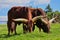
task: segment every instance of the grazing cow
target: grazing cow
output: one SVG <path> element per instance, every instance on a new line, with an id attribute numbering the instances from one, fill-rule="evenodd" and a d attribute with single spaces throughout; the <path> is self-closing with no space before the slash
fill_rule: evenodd
<path id="1" fill-rule="evenodd" d="M 58 17 L 53 18 L 50 20 L 48 20 L 48 19 L 45 12 L 40 8 L 36 9 L 33 10 L 32 8 L 33 12 L 32 10 L 33 13 L 32 16 L 33 14 L 33 18 L 36 17 L 36 19 L 35 23 L 33 26 L 33 32 L 35 28 L 35 25 L 39 28 L 39 30 L 40 32 L 42 28 L 43 30 L 43 32 L 48 33 L 49 33 L 50 29 L 50 24 L 53 20 L 57 18 Z M 40 15 L 44 17 L 39 18 L 41 19 L 37 18 L 37 16 L 41 16 Z"/>
<path id="2" fill-rule="evenodd" d="M 16 35 L 16 28 L 17 24 L 19 24 L 23 23 L 23 27 L 24 33 L 28 27 L 29 32 L 33 31 L 32 30 L 33 24 L 32 19 L 32 15 L 30 9 L 27 7 L 12 7 L 8 12 L 8 20 L 7 24 L 8 30 L 8 35 L 10 35 L 10 32 L 13 32 L 13 30 Z M 25 28 L 26 28 L 26 29 L 25 30 Z"/>

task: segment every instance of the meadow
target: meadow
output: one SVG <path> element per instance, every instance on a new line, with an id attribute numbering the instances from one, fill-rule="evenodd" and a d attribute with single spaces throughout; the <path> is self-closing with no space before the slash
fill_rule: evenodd
<path id="1" fill-rule="evenodd" d="M 17 35 L 11 34 L 11 36 L 7 36 L 8 31 L 7 30 L 7 25 L 5 24 L 0 24 L 0 40 L 60 40 L 60 24 L 58 23 L 53 23 L 50 28 L 50 33 L 44 33 L 43 31 L 39 32 L 39 29 L 36 27 L 34 32 L 30 33 L 23 34 L 22 23 L 21 25 L 17 25 Z"/>

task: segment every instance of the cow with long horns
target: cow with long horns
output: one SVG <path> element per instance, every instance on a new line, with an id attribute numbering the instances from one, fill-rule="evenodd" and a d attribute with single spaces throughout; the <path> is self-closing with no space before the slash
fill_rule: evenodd
<path id="1" fill-rule="evenodd" d="M 28 31 L 31 32 L 32 30 L 33 24 L 32 19 L 32 15 L 30 9 L 27 7 L 12 7 L 8 12 L 8 20 L 7 24 L 8 30 L 8 34 L 9 36 L 11 31 L 12 33 L 14 31 L 16 35 L 16 28 L 17 24 L 19 24 L 23 23 L 23 29 L 27 28 L 26 27 L 30 30 Z M 26 25 L 27 25 L 28 26 L 26 26 Z M 26 30 L 24 30 L 24 31 L 25 31 Z M 24 28 L 24 27 L 25 27 L 25 28 Z"/>
<path id="2" fill-rule="evenodd" d="M 34 25 L 33 25 L 33 32 L 35 28 L 35 25 L 39 28 L 39 31 L 41 31 L 41 29 L 43 29 L 43 32 L 48 33 L 50 32 L 50 25 L 57 18 L 57 16 L 54 18 L 51 19 L 51 20 L 48 20 L 47 16 L 46 16 L 46 13 L 41 8 L 35 9 L 35 13 L 34 14 L 36 15 L 33 17 L 35 21 L 36 20 Z M 41 18 L 38 18 L 39 16 L 43 16 Z M 34 11 L 33 11 L 34 12 Z M 35 18 L 34 17 L 35 17 Z"/>

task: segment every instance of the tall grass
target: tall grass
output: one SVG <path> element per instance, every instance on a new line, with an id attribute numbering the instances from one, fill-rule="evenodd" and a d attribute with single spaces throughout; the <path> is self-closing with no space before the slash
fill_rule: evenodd
<path id="1" fill-rule="evenodd" d="M 30 33 L 23 34 L 23 32 L 22 25 L 17 25 L 17 35 L 11 34 L 11 36 L 7 36 L 7 32 L 8 34 L 7 29 L 7 25 L 5 24 L 6 25 L 2 25 L 4 24 L 0 25 L 0 40 L 60 40 L 60 24 L 59 23 L 55 23 L 51 25 L 50 29 L 50 33 L 47 33 L 49 34 L 42 32 L 44 31 L 39 32 L 38 28 L 36 27 L 34 32 Z"/>

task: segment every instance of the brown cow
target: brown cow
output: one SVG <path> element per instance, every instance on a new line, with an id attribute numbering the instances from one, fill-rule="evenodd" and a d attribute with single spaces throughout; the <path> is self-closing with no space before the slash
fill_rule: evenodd
<path id="1" fill-rule="evenodd" d="M 24 27 L 27 27 L 29 30 L 30 33 L 32 30 L 33 24 L 32 19 L 32 15 L 30 9 L 27 7 L 12 7 L 8 12 L 8 20 L 7 24 L 8 30 L 8 35 L 10 35 L 10 31 L 13 32 L 14 31 L 16 35 L 16 28 L 17 24 L 23 23 L 23 28 L 24 30 L 25 28 Z M 28 26 L 26 26 L 26 25 L 27 25 Z"/>
<path id="2" fill-rule="evenodd" d="M 40 32 L 42 28 L 43 30 L 43 32 L 49 33 L 50 31 L 50 25 L 53 20 L 57 18 L 58 17 L 53 18 L 50 20 L 48 20 L 48 19 L 45 12 L 40 8 L 34 10 L 31 12 L 34 12 L 33 15 L 34 13 L 33 18 L 36 17 L 37 20 L 36 20 L 34 25 L 33 26 L 33 32 L 35 28 L 35 24 L 39 29 Z M 37 19 L 37 16 L 41 16 L 39 15 L 43 16 L 43 17 L 39 19 L 38 17 Z"/>

